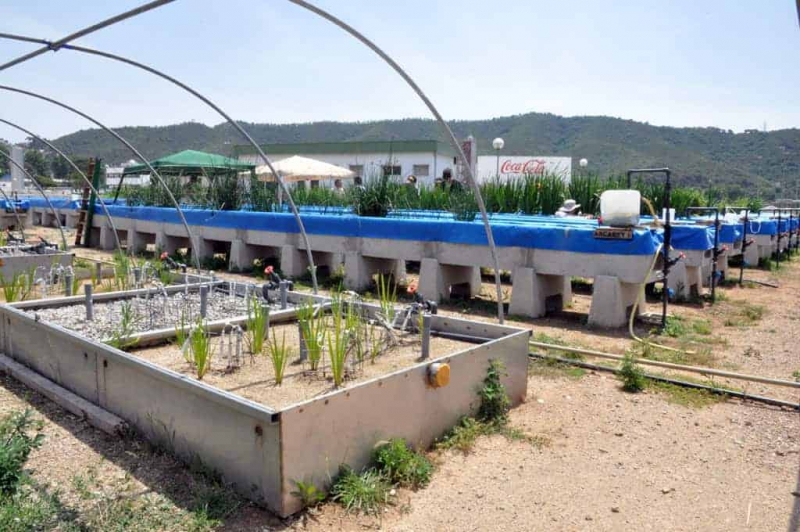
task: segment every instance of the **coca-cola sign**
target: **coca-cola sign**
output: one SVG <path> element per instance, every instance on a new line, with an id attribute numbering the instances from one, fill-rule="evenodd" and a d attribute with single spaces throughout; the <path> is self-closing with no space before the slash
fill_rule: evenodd
<path id="1" fill-rule="evenodd" d="M 516 162 L 511 159 L 501 160 L 500 173 L 505 174 L 543 175 L 545 171 L 545 161 L 542 159 L 532 159 L 522 162 Z"/>
<path id="2" fill-rule="evenodd" d="M 526 156 L 504 156 L 498 157 L 494 155 L 483 155 L 478 157 L 478 174 L 482 180 L 486 180 L 498 178 L 503 179 L 516 178 L 531 175 L 539 176 L 544 175 L 556 175 L 569 182 L 571 175 L 572 161 L 570 157 Z"/>

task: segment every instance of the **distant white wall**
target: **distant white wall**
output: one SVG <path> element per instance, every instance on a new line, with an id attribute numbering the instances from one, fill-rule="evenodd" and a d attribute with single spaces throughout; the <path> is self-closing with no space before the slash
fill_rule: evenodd
<path id="1" fill-rule="evenodd" d="M 392 154 L 392 165 L 400 167 L 397 176 L 404 178 L 412 174 L 416 176 L 420 184 L 432 185 L 436 177 L 440 177 L 445 168 L 451 168 L 455 175 L 455 165 L 452 157 L 430 152 L 410 152 Z M 352 170 L 366 179 L 381 176 L 383 166 L 389 164 L 389 157 L 387 153 L 361 153 L 359 154 L 303 154 L 303 157 L 314 159 Z M 259 166 L 263 163 L 258 155 L 241 155 L 238 160 Z M 293 156 L 293 154 L 268 153 L 270 159 L 274 162 Z"/>

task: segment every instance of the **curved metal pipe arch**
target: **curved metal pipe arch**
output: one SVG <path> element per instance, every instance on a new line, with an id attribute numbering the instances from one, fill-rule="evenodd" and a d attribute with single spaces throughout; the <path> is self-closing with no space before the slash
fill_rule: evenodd
<path id="1" fill-rule="evenodd" d="M 367 37 L 354 28 L 335 16 L 316 6 L 303 0 L 287 0 L 290 2 L 315 14 L 339 27 L 369 48 L 397 72 L 423 101 L 447 135 L 448 140 L 464 166 L 467 178 L 475 196 L 481 214 L 494 267 L 497 303 L 498 320 L 502 325 L 504 322 L 504 316 L 499 264 L 493 234 L 481 193 L 473 174 L 471 166 L 465 155 L 461 146 L 449 126 L 428 97 L 404 69 L 385 52 Z"/>
<path id="2" fill-rule="evenodd" d="M 10 154 L 1 149 L 0 150 L 0 155 L 4 156 L 7 160 L 25 174 L 31 181 L 43 197 L 49 208 L 53 214 L 57 224 L 60 234 L 64 251 L 68 250 L 67 242 L 59 216 L 58 212 L 54 208 L 49 198 L 46 194 L 41 186 L 32 174 L 25 169 L 23 163 L 22 165 L 13 160 Z"/>
<path id="3" fill-rule="evenodd" d="M 122 143 L 142 161 L 148 169 L 159 181 L 164 188 L 168 196 L 177 210 L 190 242 L 190 246 L 194 247 L 197 242 L 194 237 L 189 225 L 179 204 L 161 176 L 143 155 L 125 139 L 113 130 L 90 116 L 68 105 L 53 99 L 33 92 L 4 85 L 0 85 L 0 89 L 30 96 L 53 104 L 70 111 L 90 121 L 105 131 L 113 136 Z M 196 270 L 201 271 L 197 250 L 192 254 L 195 264 Z"/>
<path id="4" fill-rule="evenodd" d="M 116 227 L 113 221 L 113 218 L 107 208 L 100 194 L 93 185 L 91 181 L 79 167 L 68 157 L 64 153 L 51 143 L 42 137 L 35 134 L 29 130 L 0 117 L 0 123 L 3 123 L 27 134 L 33 138 L 43 143 L 67 161 L 70 166 L 77 172 L 95 195 L 110 223 L 118 251 L 122 254 L 124 253 L 119 240 Z M 93 206 L 89 206 L 91 209 Z"/>
<path id="5" fill-rule="evenodd" d="M 111 53 L 85 47 L 63 44 L 58 49 L 73 50 L 87 54 L 101 57 L 123 63 L 145 71 L 157 76 L 173 84 L 194 96 L 211 108 L 216 112 L 242 135 L 245 139 L 256 151 L 258 155 L 276 178 L 281 188 L 286 195 L 291 210 L 299 229 L 304 245 L 312 279 L 313 294 L 318 292 L 318 285 L 315 265 L 311 246 L 303 223 L 296 205 L 289 189 L 279 172 L 274 168 L 272 162 L 264 151 L 244 129 L 216 104 L 193 88 L 171 76 L 152 67 L 128 58 Z M 1 33 L 0 38 L 4 38 L 47 45 L 51 43 L 47 40 Z"/>

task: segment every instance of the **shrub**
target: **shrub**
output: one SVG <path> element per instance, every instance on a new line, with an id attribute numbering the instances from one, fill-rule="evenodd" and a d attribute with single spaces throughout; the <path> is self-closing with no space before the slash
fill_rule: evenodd
<path id="1" fill-rule="evenodd" d="M 635 364 L 635 360 L 630 354 L 626 354 L 621 365 L 619 374 L 623 381 L 623 390 L 632 393 L 637 393 L 643 391 L 646 385 L 646 378 L 643 372 L 639 366 Z"/>
<path id="2" fill-rule="evenodd" d="M 253 295 L 247 304 L 247 318 L 246 322 L 247 338 L 249 345 L 252 354 L 258 354 L 262 352 L 267 331 L 267 326 L 269 318 L 269 310 L 267 306 L 262 306 L 258 297 Z"/>
<path id="3" fill-rule="evenodd" d="M 14 412 L 0 420 L 0 493 L 5 496 L 11 495 L 15 493 L 24 474 L 23 468 L 31 451 L 41 446 L 44 437 L 41 432 L 43 427 L 41 422 L 33 419 L 33 412 L 29 408 L 21 412 Z"/>
<path id="4" fill-rule="evenodd" d="M 402 438 L 395 438 L 377 448 L 372 459 L 378 468 L 390 482 L 401 486 L 415 489 L 426 486 L 430 481 L 433 467 L 427 457 L 412 450 Z"/>
<path id="5" fill-rule="evenodd" d="M 484 422 L 501 425 L 506 423 L 508 419 L 508 414 L 510 407 L 510 401 L 506 393 L 505 387 L 501 381 L 501 376 L 504 370 L 504 366 L 500 360 L 491 360 L 487 371 L 487 375 L 483 382 L 483 386 L 479 393 L 481 402 L 478 414 L 478 419 Z"/>

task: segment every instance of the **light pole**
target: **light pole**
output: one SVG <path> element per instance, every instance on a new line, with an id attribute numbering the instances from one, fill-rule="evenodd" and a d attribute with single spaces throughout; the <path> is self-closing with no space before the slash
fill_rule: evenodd
<path id="1" fill-rule="evenodd" d="M 588 165 L 588 159 L 586 158 L 581 158 L 579 161 L 580 173 L 581 177 L 583 177 L 585 173 L 585 170 Z"/>
<path id="2" fill-rule="evenodd" d="M 503 148 L 505 143 L 502 138 L 498 137 L 493 140 L 492 145 L 496 152 L 496 161 L 497 159 L 496 168 L 496 175 L 499 179 L 500 171 L 500 165 L 499 161 L 500 157 L 500 152 Z"/>

